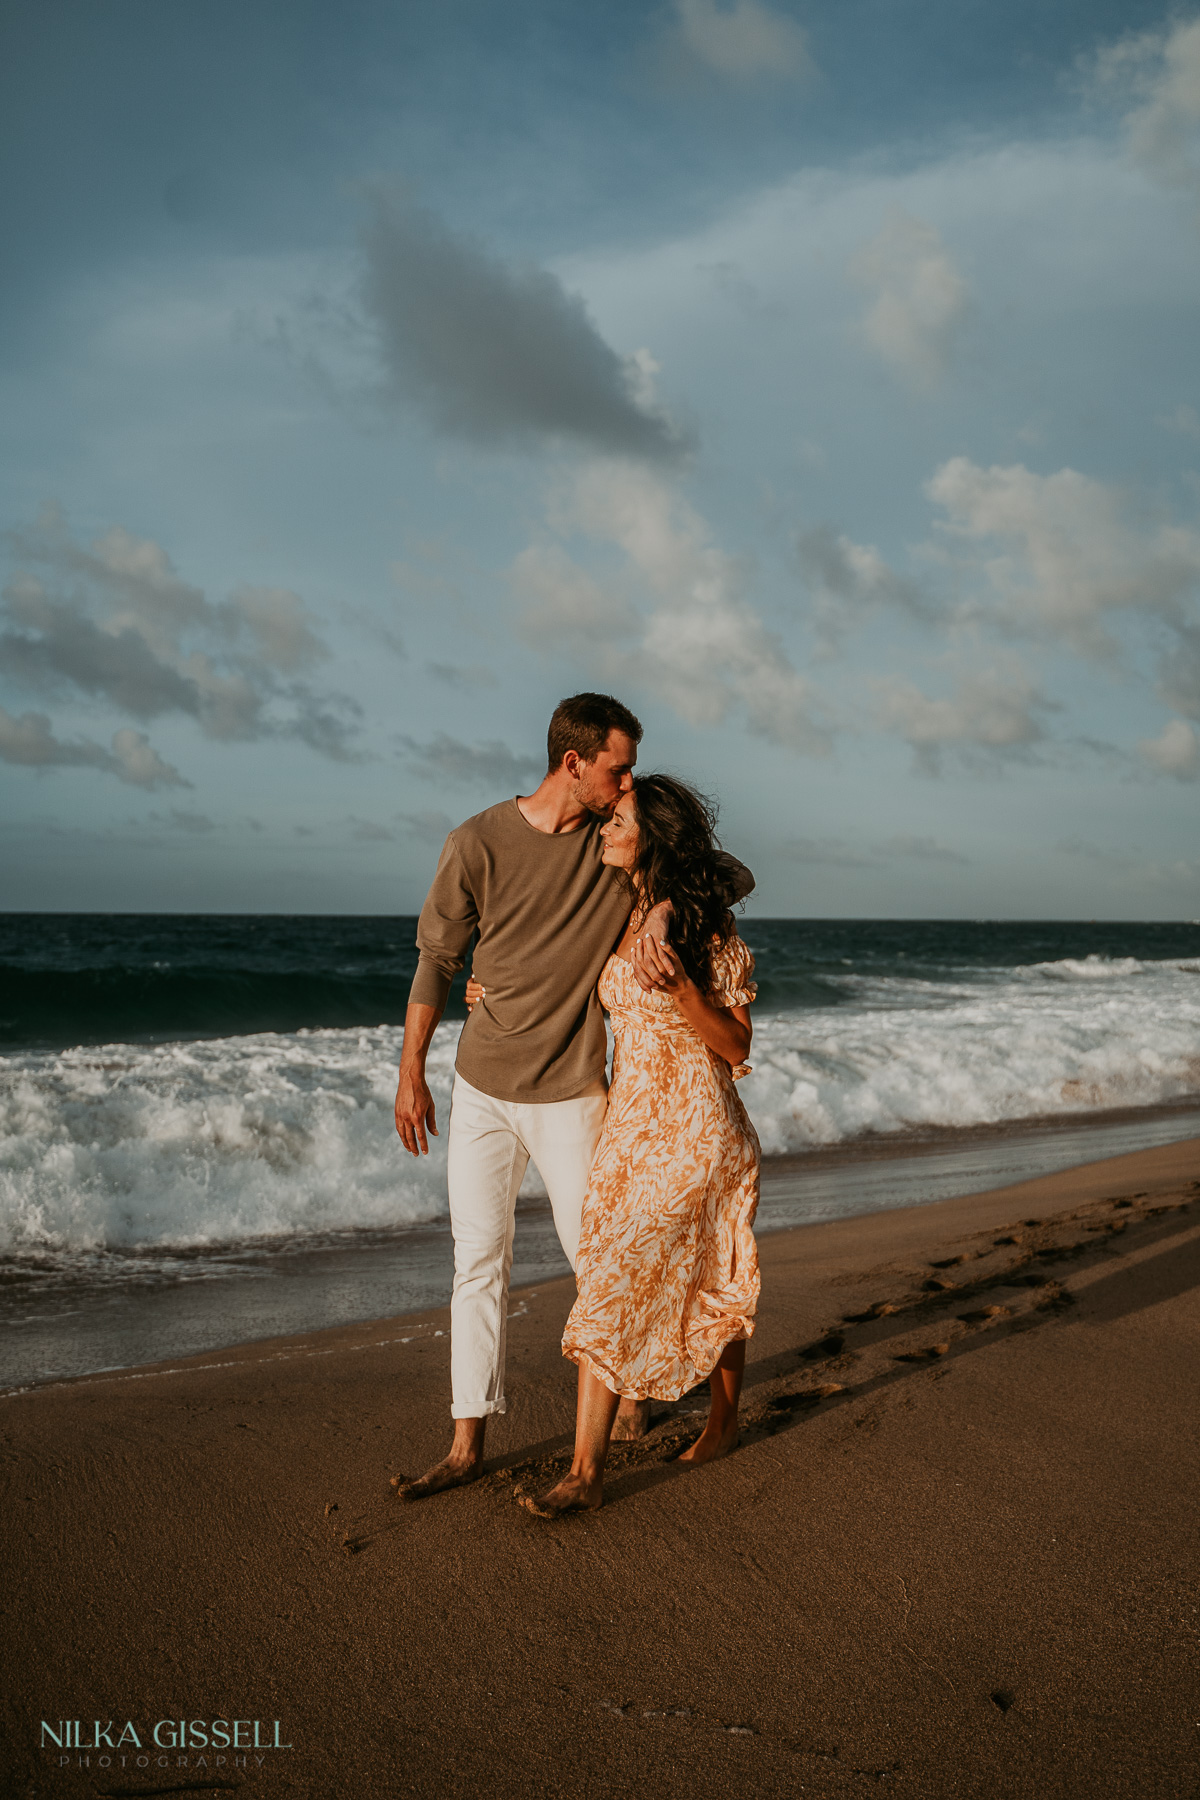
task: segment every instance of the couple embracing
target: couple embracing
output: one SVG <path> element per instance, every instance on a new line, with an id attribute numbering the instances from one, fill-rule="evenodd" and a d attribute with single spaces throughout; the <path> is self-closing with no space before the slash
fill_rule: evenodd
<path id="1" fill-rule="evenodd" d="M 750 872 L 716 846 L 711 810 L 687 785 L 665 775 L 633 775 L 642 728 L 631 712 L 610 696 L 587 693 L 562 701 L 549 723 L 547 775 L 535 792 L 488 809 L 450 833 L 419 921 L 419 967 L 410 991 L 395 1111 L 398 1132 L 411 1154 L 426 1152 L 437 1123 L 424 1065 L 435 1027 L 477 933 L 468 998 L 473 1010 L 459 1042 L 449 1128 L 448 1180 L 455 1267 L 451 1312 L 452 1446 L 447 1458 L 397 1491 L 413 1501 L 481 1474 L 486 1419 L 504 1411 L 505 1324 L 517 1193 L 531 1157 L 548 1191 L 560 1242 L 577 1276 L 578 1296 L 563 1337 L 563 1353 L 579 1365 L 575 1458 L 564 1480 L 526 1505 L 543 1518 L 599 1506 L 610 1437 L 640 1435 L 651 1398 L 674 1400 L 707 1378 L 712 1401 L 705 1429 L 679 1461 L 710 1461 L 734 1447 L 746 1341 L 753 1330 L 759 1279 L 752 1225 L 758 1197 L 759 1143 L 734 1087 L 750 1046 L 753 960 L 737 933 L 730 906 L 754 887 Z M 615 1037 L 612 1085 L 606 1083 L 605 1010 Z"/>

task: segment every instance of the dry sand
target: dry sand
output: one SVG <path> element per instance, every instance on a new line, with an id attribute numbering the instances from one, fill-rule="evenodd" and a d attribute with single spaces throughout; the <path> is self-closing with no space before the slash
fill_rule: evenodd
<path id="1" fill-rule="evenodd" d="M 388 1476 L 422 1469 L 447 1442 L 448 1316 L 443 1312 L 314 1334 L 30 1391 L 4 1399 L 3 1796 L 242 1791 L 267 1796 L 733 1796 L 1057 1796 L 1177 1800 L 1200 1793 L 1200 1533 L 1196 1503 L 1200 1470 L 1200 1141 L 1190 1141 L 956 1201 L 801 1228 L 764 1239 L 761 1325 L 751 1347 L 742 1447 L 723 1463 L 688 1472 L 671 1463 L 699 1397 L 665 1410 L 645 1443 L 616 1452 L 603 1511 L 544 1525 L 514 1504 L 514 1488 L 542 1480 L 569 1443 L 573 1383 L 557 1349 L 571 1282 L 513 1296 L 508 1413 L 490 1431 L 490 1474 L 474 1487 L 406 1508 L 389 1494 Z M 253 1720 L 292 1749 L 158 1748 L 148 1741 L 157 1720 Z M 112 1719 L 113 1750 L 39 1748 L 40 1723 L 80 1719 L 83 1744 Z"/>

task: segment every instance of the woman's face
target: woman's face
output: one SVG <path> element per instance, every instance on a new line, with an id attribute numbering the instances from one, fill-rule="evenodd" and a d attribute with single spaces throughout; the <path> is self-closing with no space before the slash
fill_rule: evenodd
<path id="1" fill-rule="evenodd" d="M 635 805 L 631 793 L 622 796 L 609 821 L 600 828 L 603 842 L 602 862 L 608 865 L 630 870 L 636 857 L 639 835 Z"/>

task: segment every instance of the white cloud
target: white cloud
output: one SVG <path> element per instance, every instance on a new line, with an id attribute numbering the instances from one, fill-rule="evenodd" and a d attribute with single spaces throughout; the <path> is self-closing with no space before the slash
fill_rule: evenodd
<path id="1" fill-rule="evenodd" d="M 144 734 L 125 727 L 115 732 L 110 751 L 86 738 L 68 742 L 55 738 L 47 715 L 28 711 L 16 718 L 0 707 L 0 761 L 40 769 L 68 766 L 90 767 L 115 775 L 120 781 L 149 790 L 159 787 L 189 786 L 179 772 L 160 757 Z"/>
<path id="2" fill-rule="evenodd" d="M 715 74 L 736 79 L 750 79 L 763 76 L 793 76 L 807 73 L 812 67 L 804 31 L 790 19 L 765 7 L 760 0 L 735 0 L 729 5 L 719 5 L 716 0 L 675 0 L 679 39 L 686 52 Z"/>
<path id="3" fill-rule="evenodd" d="M 861 623 L 876 606 L 895 606 L 924 618 L 934 610 L 918 586 L 897 574 L 874 546 L 860 544 L 824 525 L 798 534 L 797 558 L 812 600 L 813 621 L 824 652 L 835 648 L 850 628 Z"/>
<path id="4" fill-rule="evenodd" d="M 865 340 L 890 367 L 918 389 L 930 389 L 944 372 L 969 305 L 969 289 L 934 225 L 898 208 L 893 210 L 879 233 L 856 252 L 848 268 L 852 278 L 874 296 L 860 325 Z"/>
<path id="5" fill-rule="evenodd" d="M 597 580 L 557 546 L 533 547 L 516 560 L 511 577 L 527 603 L 523 624 L 601 646 L 616 633 L 640 637 L 635 658 L 624 657 L 621 666 L 655 689 L 680 716 L 699 726 L 719 725 L 732 713 L 741 713 L 751 730 L 777 743 L 812 753 L 826 753 L 830 739 L 812 687 L 793 667 L 783 647 L 745 597 L 746 569 L 712 542 L 707 523 L 668 484 L 623 462 L 589 464 L 552 502 L 548 519 L 560 535 L 579 534 L 596 544 L 619 549 L 626 560 L 616 581 Z M 636 611 L 628 595 L 635 590 L 648 602 L 648 610 Z"/>
<path id="6" fill-rule="evenodd" d="M 1044 477 L 1021 465 L 983 468 L 959 456 L 941 466 L 927 485 L 927 493 L 947 514 L 940 531 L 959 553 L 959 577 L 977 584 L 975 599 L 966 606 L 1016 629 L 1057 637 L 1085 655 L 1112 654 L 1115 648 L 1105 616 L 1122 611 L 1154 615 L 1171 625 L 1186 625 L 1188 601 L 1200 580 L 1200 531 L 1158 518 L 1139 516 L 1127 494 L 1067 467 Z"/>
<path id="7" fill-rule="evenodd" d="M 1101 50 L 1093 64 L 1093 77 L 1099 89 L 1135 101 L 1123 119 L 1130 156 L 1146 171 L 1161 180 L 1200 192 L 1200 19 L 1191 19 L 1123 39 Z"/>
<path id="8" fill-rule="evenodd" d="M 959 676 L 949 696 L 929 698 L 908 679 L 897 675 L 873 682 L 879 698 L 879 719 L 884 728 L 897 732 L 912 747 L 918 768 L 929 775 L 940 771 L 943 750 L 984 751 L 994 756 L 1023 751 L 1045 735 L 1040 716 L 1049 705 L 1034 682 L 1016 665 L 1011 663 Z"/>
<path id="9" fill-rule="evenodd" d="M 935 539 L 918 547 L 928 569 L 941 571 L 938 583 L 919 587 L 896 573 L 877 550 L 823 527 L 798 538 L 799 559 L 812 593 L 816 630 L 835 644 L 848 624 L 874 606 L 887 606 L 986 644 L 988 636 L 1054 643 L 1087 658 L 1102 657 L 1136 675 L 1145 642 L 1160 656 L 1160 693 L 1175 711 L 1200 721 L 1200 530 L 1139 506 L 1134 495 L 1068 468 L 1043 477 L 1021 464 L 985 468 L 959 456 L 939 466 L 924 491 L 942 510 Z M 884 722 L 910 740 L 926 768 L 936 764 L 938 744 L 990 746 L 994 751 L 1031 743 L 1043 734 L 1041 718 L 1048 704 L 1016 664 L 963 679 L 954 697 L 930 699 L 901 677 L 882 684 Z M 1180 721 L 1143 753 L 1153 765 L 1188 776 L 1190 729 Z M 1139 624 L 1142 641 L 1121 626 Z M 1115 754 L 1109 746 L 1090 742 L 1090 749 Z"/>
<path id="10" fill-rule="evenodd" d="M 1200 774 L 1200 740 L 1192 726 L 1182 719 L 1173 719 L 1167 723 L 1157 738 L 1141 741 L 1138 746 L 1141 756 L 1155 768 L 1182 781 L 1194 781 Z"/>
<path id="11" fill-rule="evenodd" d="M 242 587 L 233 594 L 228 605 L 229 614 L 244 624 L 251 638 L 256 641 L 259 653 L 270 666 L 282 673 L 290 673 L 321 661 L 329 652 L 311 629 L 310 616 L 302 600 L 291 590 L 273 587 Z"/>
<path id="12" fill-rule="evenodd" d="M 125 726 L 116 731 L 112 739 L 112 770 L 122 781 L 148 789 L 169 786 L 190 786 L 173 766 L 165 762 L 153 747 L 145 734 Z"/>
<path id="13" fill-rule="evenodd" d="M 0 604 L 0 669 L 18 685 L 39 693 L 70 691 L 101 699 L 142 721 L 172 713 L 190 715 L 209 738 L 244 741 L 281 736 L 296 738 L 334 759 L 347 760 L 360 709 L 344 697 L 320 693 L 296 678 L 298 671 L 329 656 L 300 597 L 283 588 L 242 587 L 227 602 L 213 602 L 177 574 L 163 546 L 115 526 L 87 545 L 75 541 L 60 510 L 50 507 L 34 526 L 7 534 L 18 558 L 42 570 L 20 569 L 5 587 Z"/>
<path id="14" fill-rule="evenodd" d="M 571 559 L 559 545 L 540 543 L 529 546 L 514 559 L 509 578 L 521 604 L 517 623 L 523 636 L 532 644 L 547 651 L 563 640 L 590 641 L 601 651 L 615 639 L 635 633 L 641 620 L 628 594 L 620 593 L 615 582 L 601 583 Z"/>

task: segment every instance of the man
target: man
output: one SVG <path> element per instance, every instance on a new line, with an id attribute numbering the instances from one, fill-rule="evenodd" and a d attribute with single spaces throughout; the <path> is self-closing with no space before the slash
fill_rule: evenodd
<path id="1" fill-rule="evenodd" d="M 517 1192 L 531 1156 L 546 1186 L 563 1250 L 574 1268 L 589 1170 L 606 1109 L 606 1035 L 595 983 L 629 916 L 629 889 L 601 859 L 600 828 L 631 784 L 642 727 L 631 712 L 611 696 L 583 693 L 560 702 L 549 724 L 547 774 L 534 793 L 489 808 L 449 834 L 418 925 L 419 966 L 409 996 L 395 1110 L 397 1129 L 410 1154 L 428 1153 L 427 1132 L 438 1132 L 424 1062 L 453 978 L 478 931 L 472 971 L 486 990 L 459 1039 L 449 1132 L 448 1181 L 455 1261 L 450 1333 L 454 1439 L 449 1455 L 418 1480 L 399 1485 L 400 1497 L 411 1500 L 473 1480 L 482 1472 L 486 1419 L 504 1409 L 505 1324 Z M 663 936 L 667 921 L 661 908 L 646 928 Z M 638 1407 L 624 1402 L 627 1435 Z M 754 881 L 737 865 L 742 894 Z"/>

